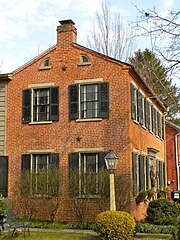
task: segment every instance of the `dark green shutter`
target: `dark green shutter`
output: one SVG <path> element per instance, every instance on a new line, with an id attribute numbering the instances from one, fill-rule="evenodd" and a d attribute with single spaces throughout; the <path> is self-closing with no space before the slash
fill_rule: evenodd
<path id="1" fill-rule="evenodd" d="M 109 116 L 109 83 L 107 82 L 102 82 L 104 83 L 99 83 L 99 117 L 102 118 L 108 118 Z"/>
<path id="2" fill-rule="evenodd" d="M 157 135 L 161 138 L 162 138 L 161 129 L 161 116 L 159 112 L 157 112 Z"/>
<path id="3" fill-rule="evenodd" d="M 134 84 L 131 83 L 131 107 L 132 119 L 135 120 L 136 120 L 136 116 L 137 118 L 136 113 L 136 103 L 135 92 L 135 88 Z"/>
<path id="4" fill-rule="evenodd" d="M 146 100 L 146 126 L 150 132 L 152 130 L 151 127 L 151 107 L 150 102 Z"/>
<path id="5" fill-rule="evenodd" d="M 133 196 L 136 196 L 137 194 L 137 153 L 133 152 L 132 155 L 132 172 L 133 186 Z"/>
<path id="6" fill-rule="evenodd" d="M 30 156 L 32 155 L 28 154 L 23 154 L 21 158 L 21 171 L 23 172 L 30 171 L 30 161 L 31 157 Z"/>
<path id="7" fill-rule="evenodd" d="M 79 176 L 79 154 L 78 152 L 74 152 L 69 154 L 69 191 L 70 197 L 75 197 L 79 195 L 79 179 L 80 181 Z"/>
<path id="8" fill-rule="evenodd" d="M 157 134 L 157 117 L 156 119 L 157 112 L 155 108 L 153 106 L 152 109 L 152 130 L 154 134 Z"/>
<path id="9" fill-rule="evenodd" d="M 139 191 L 144 191 L 145 184 L 143 183 L 145 183 L 144 172 L 144 156 L 140 155 L 139 158 Z"/>
<path id="10" fill-rule="evenodd" d="M 50 166 L 53 167 L 59 168 L 59 153 L 51 153 L 50 156 Z"/>
<path id="11" fill-rule="evenodd" d="M 76 84 L 68 86 L 69 102 L 69 119 L 71 120 L 78 119 L 78 84 Z"/>
<path id="12" fill-rule="evenodd" d="M 27 123 L 31 121 L 31 89 L 26 89 L 22 91 L 22 121 L 23 123 Z"/>
<path id="13" fill-rule="evenodd" d="M 142 98 L 142 94 L 138 89 L 138 94 L 137 95 L 138 99 L 137 103 L 138 101 L 138 120 L 141 125 L 143 124 L 143 106 L 142 102 L 143 96 Z"/>
<path id="14" fill-rule="evenodd" d="M 107 152 L 100 152 L 99 155 L 99 162 L 98 169 L 106 169 L 105 158 L 104 160 L 105 156 L 109 153 Z"/>
<path id="15" fill-rule="evenodd" d="M 58 121 L 59 119 L 59 87 L 51 87 L 50 90 L 50 120 L 53 121 Z"/>
<path id="16" fill-rule="evenodd" d="M 5 198 L 8 194 L 8 157 L 6 156 L 0 156 L 0 194 L 2 194 Z"/>
<path id="17" fill-rule="evenodd" d="M 163 162 L 161 161 L 159 161 L 159 188 L 162 188 L 163 186 Z"/>
<path id="18" fill-rule="evenodd" d="M 150 175 L 149 162 L 149 157 L 145 157 L 146 167 L 146 190 L 150 189 L 149 188 L 149 181 Z"/>
<path id="19" fill-rule="evenodd" d="M 156 186 L 158 190 L 159 188 L 159 160 L 156 160 L 156 184 L 157 182 Z"/>

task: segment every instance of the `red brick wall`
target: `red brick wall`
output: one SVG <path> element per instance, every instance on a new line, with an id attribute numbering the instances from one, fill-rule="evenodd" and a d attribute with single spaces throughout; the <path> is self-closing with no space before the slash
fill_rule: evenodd
<path id="1" fill-rule="evenodd" d="M 170 181 L 170 184 L 167 186 L 172 190 L 177 190 L 177 176 L 176 159 L 176 155 L 175 140 L 175 136 L 178 132 L 175 128 L 168 124 L 166 124 L 166 148 L 167 166 L 167 181 Z M 174 180 L 174 182 L 171 181 Z M 170 194 L 169 195 L 170 197 Z"/>
<path id="2" fill-rule="evenodd" d="M 66 49 L 59 47 L 36 59 L 23 68 L 13 74 L 13 79 L 9 84 L 8 88 L 7 107 L 7 154 L 9 157 L 9 194 L 12 195 L 14 184 L 20 175 L 21 169 L 21 155 L 27 153 L 28 150 L 53 149 L 60 154 L 60 164 L 64 171 L 68 172 L 68 154 L 75 151 L 75 148 L 98 148 L 103 147 L 107 152 L 111 147 L 118 157 L 118 171 L 131 175 L 132 171 L 132 159 L 131 159 L 133 148 L 137 148 L 147 153 L 147 146 L 154 146 L 160 150 L 159 157 L 163 158 L 164 154 L 164 142 L 135 123 L 131 119 L 131 109 L 130 84 L 132 77 L 129 73 L 129 67 L 108 59 L 92 52 L 79 47 L 76 45 L 70 44 Z M 68 85 L 73 84 L 75 80 L 92 79 L 94 78 L 103 78 L 103 82 L 109 82 L 110 90 L 110 108 L 109 119 L 104 119 L 98 122 L 83 122 L 69 121 L 68 116 Z M 36 125 L 26 124 L 22 124 L 22 90 L 28 88 L 28 84 L 47 83 L 51 82 L 60 87 L 59 107 L 60 115 L 59 121 L 51 124 L 40 124 Z M 68 202 L 68 197 L 65 186 L 60 204 L 60 210 L 57 218 L 62 221 L 74 220 Z M 50 57 L 51 65 L 51 69 L 47 70 L 38 70 L 43 58 Z M 99 211 L 93 199 L 89 207 L 92 212 L 87 220 L 93 220 Z M 91 61 L 91 65 L 79 66 L 80 54 L 87 54 Z M 133 202 L 131 212 L 139 211 L 139 207 Z M 79 142 L 75 139 L 78 135 L 82 138 Z M 66 66 L 66 71 L 62 70 L 62 66 Z M 57 38 L 62 40 L 62 36 Z"/>

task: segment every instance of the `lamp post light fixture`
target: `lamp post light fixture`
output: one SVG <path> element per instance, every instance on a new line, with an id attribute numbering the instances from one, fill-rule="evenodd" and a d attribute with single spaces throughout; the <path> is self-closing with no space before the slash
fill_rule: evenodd
<path id="1" fill-rule="evenodd" d="M 110 210 L 114 210 L 116 211 L 115 197 L 115 193 L 114 178 L 114 171 L 116 170 L 117 166 L 117 162 L 118 158 L 114 153 L 112 149 L 110 149 L 108 153 L 105 157 L 104 160 L 105 158 L 105 162 L 108 172 L 109 170 L 110 176 Z"/>

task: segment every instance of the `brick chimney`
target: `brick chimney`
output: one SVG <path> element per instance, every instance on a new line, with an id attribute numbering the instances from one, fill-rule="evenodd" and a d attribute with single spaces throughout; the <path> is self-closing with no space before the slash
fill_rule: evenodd
<path id="1" fill-rule="evenodd" d="M 77 40 L 77 30 L 74 25 L 76 24 L 70 19 L 71 20 L 65 20 L 59 21 L 60 25 L 61 26 L 57 26 L 57 47 L 60 48 L 68 48 L 71 44 L 72 42 L 76 42 Z"/>

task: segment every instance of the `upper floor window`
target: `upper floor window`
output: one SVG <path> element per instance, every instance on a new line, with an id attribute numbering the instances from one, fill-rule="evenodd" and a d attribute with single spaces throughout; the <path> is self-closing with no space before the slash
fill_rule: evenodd
<path id="1" fill-rule="evenodd" d="M 164 131 L 164 127 L 163 123 L 164 119 L 163 115 L 156 109 L 148 99 L 146 99 L 142 92 L 132 83 L 131 84 L 131 111 L 132 119 L 139 123 L 143 126 L 145 126 L 148 130 L 152 132 L 156 135 L 163 139 L 164 137 L 163 133 Z"/>
<path id="2" fill-rule="evenodd" d="M 46 58 L 48 59 L 43 60 L 41 63 L 39 68 L 40 70 L 45 69 L 49 69 L 50 67 L 50 58 Z"/>
<path id="3" fill-rule="evenodd" d="M 78 65 L 86 65 L 91 64 L 91 62 L 88 56 L 84 55 L 80 55 L 80 64 Z"/>
<path id="4" fill-rule="evenodd" d="M 108 118 L 109 112 L 109 84 L 106 82 L 102 83 L 88 84 L 83 85 L 79 84 L 70 85 L 69 88 L 69 114 L 70 120 L 75 119 L 81 119 L 102 118 Z"/>
<path id="5" fill-rule="evenodd" d="M 23 98 L 22 96 L 23 104 L 22 103 L 23 108 L 22 111 L 23 123 L 34 122 L 55 121 L 59 120 L 59 88 L 57 87 L 50 87 L 48 88 L 32 88 L 23 90 Z"/>

